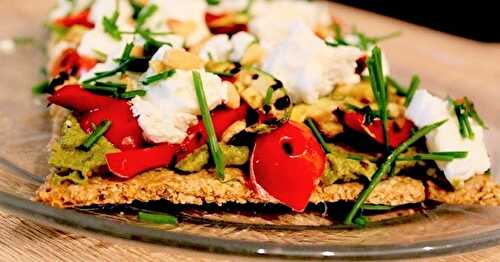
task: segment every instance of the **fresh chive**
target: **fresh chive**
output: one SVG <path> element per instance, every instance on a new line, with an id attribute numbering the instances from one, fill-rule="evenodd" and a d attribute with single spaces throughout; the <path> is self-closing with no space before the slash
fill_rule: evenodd
<path id="1" fill-rule="evenodd" d="M 127 43 L 127 45 L 126 45 L 123 53 L 119 61 L 119 63 L 123 63 L 125 61 L 129 60 L 130 58 L 131 53 L 134 47 L 134 46 L 133 42 L 129 42 L 131 43 Z"/>
<path id="2" fill-rule="evenodd" d="M 343 34 L 341 26 L 337 23 L 334 23 L 333 25 L 335 33 L 335 40 L 338 45 L 348 45 L 348 44 L 345 40 Z"/>
<path id="3" fill-rule="evenodd" d="M 110 127 L 112 123 L 111 121 L 107 120 L 103 120 L 96 128 L 87 138 L 78 148 L 79 149 L 83 151 L 89 151 L 92 147 L 106 132 Z"/>
<path id="4" fill-rule="evenodd" d="M 369 73 L 371 81 L 371 85 L 373 93 L 377 101 L 379 109 L 379 114 L 382 121 L 383 127 L 384 144 L 387 151 L 389 151 L 389 141 L 387 129 L 388 129 L 388 123 L 387 100 L 387 83 L 383 74 L 381 52 L 380 48 L 376 47 L 372 50 L 372 54 L 367 63 L 368 63 Z"/>
<path id="5" fill-rule="evenodd" d="M 117 25 L 117 21 L 119 16 L 118 8 L 117 6 L 117 10 L 115 10 L 112 16 L 113 17 L 107 18 L 109 17 L 103 17 L 102 24 L 104 28 L 104 31 L 110 35 L 113 39 L 117 40 L 121 40 L 121 34 Z"/>
<path id="6" fill-rule="evenodd" d="M 32 93 L 36 95 L 42 95 L 40 94 L 50 93 L 49 85 L 49 81 L 45 80 L 42 81 L 36 84 L 32 87 Z"/>
<path id="7" fill-rule="evenodd" d="M 306 121 L 306 123 L 312 131 L 315 136 L 320 143 L 326 153 L 332 153 L 332 151 L 329 146 L 326 142 L 317 128 L 314 122 L 311 118 L 307 118 Z"/>
<path id="8" fill-rule="evenodd" d="M 95 77 L 90 78 L 82 82 L 84 84 L 93 82 L 98 80 L 101 79 L 112 76 L 118 73 L 125 71 L 128 66 L 135 60 L 131 58 L 128 59 L 117 66 L 118 67 L 112 70 L 100 72 L 95 73 Z"/>
<path id="9" fill-rule="evenodd" d="M 120 93 L 126 92 L 125 91 L 127 87 L 125 84 L 114 83 L 110 82 L 95 82 L 94 84 L 84 83 L 83 85 L 84 89 L 85 89 L 92 92 L 100 92 L 110 94 L 116 97 L 118 97 Z"/>
<path id="10" fill-rule="evenodd" d="M 147 85 L 149 85 L 158 81 L 164 80 L 169 78 L 173 76 L 176 72 L 175 69 L 173 69 L 151 76 L 147 77 L 146 79 L 142 81 L 142 84 Z"/>
<path id="11" fill-rule="evenodd" d="M 365 210 L 378 211 L 387 211 L 392 209 L 395 207 L 384 205 L 379 205 L 367 204 L 363 204 L 361 209 Z"/>
<path id="12" fill-rule="evenodd" d="M 410 86 L 406 94 L 405 106 L 408 107 L 412 100 L 415 93 L 418 88 L 420 83 L 420 79 L 417 75 L 413 75 L 410 85 Z"/>
<path id="13" fill-rule="evenodd" d="M 224 180 L 225 176 L 224 171 L 225 165 L 223 155 L 217 139 L 213 124 L 203 88 L 202 80 L 199 72 L 193 71 L 192 73 L 195 90 L 202 117 L 203 122 L 207 133 L 208 139 L 208 143 L 211 154 L 215 164 L 216 169 L 216 173 L 220 180 Z"/>
<path id="14" fill-rule="evenodd" d="M 242 11 L 241 13 L 245 14 L 249 14 L 252 7 L 255 1 L 253 0 L 248 0 L 248 2 L 246 6 Z"/>
<path id="15" fill-rule="evenodd" d="M 146 91 L 144 90 L 132 90 L 134 91 L 130 91 L 122 93 L 118 96 L 122 99 L 126 99 L 128 100 L 133 98 L 137 96 L 141 96 L 141 97 L 146 95 Z"/>
<path id="16" fill-rule="evenodd" d="M 357 226 L 362 228 L 366 226 L 368 222 L 369 222 L 367 217 L 363 216 L 359 216 L 355 218 L 353 222 L 354 222 L 355 226 L 356 224 Z"/>
<path id="17" fill-rule="evenodd" d="M 207 4 L 210 5 L 218 5 L 220 2 L 220 0 L 206 0 Z"/>
<path id="18" fill-rule="evenodd" d="M 367 36 L 363 33 L 360 32 L 355 29 L 357 28 L 353 28 L 353 34 L 357 36 L 359 40 L 359 42 L 358 47 L 363 50 L 367 50 L 372 46 L 373 46 L 382 41 L 402 35 L 400 34 L 402 33 L 398 31 L 386 35 L 375 37 L 371 37 Z"/>
<path id="19" fill-rule="evenodd" d="M 147 19 L 148 19 L 155 14 L 154 13 L 158 11 L 158 6 L 154 4 L 151 4 L 141 9 L 141 10 L 138 15 L 138 17 L 136 21 L 136 25 L 135 30 L 137 31 L 141 30 L 142 27 L 145 23 Z"/>
<path id="20" fill-rule="evenodd" d="M 178 222 L 177 218 L 174 216 L 166 214 L 157 214 L 142 212 L 138 212 L 138 220 L 142 222 L 154 223 L 157 224 L 163 224 L 176 225 Z"/>
<path id="21" fill-rule="evenodd" d="M 487 129 L 487 127 L 485 123 L 479 115 L 476 110 L 474 104 L 467 98 L 469 97 L 464 97 L 464 104 L 467 112 L 469 116 L 475 120 L 480 126 L 486 129 Z"/>
<path id="22" fill-rule="evenodd" d="M 448 152 L 436 152 L 425 154 L 423 153 L 414 155 L 414 156 L 402 158 L 398 158 L 397 161 L 415 161 L 424 160 L 445 161 L 451 161 L 455 159 L 463 158 L 467 157 L 468 152 L 464 151 L 452 151 Z"/>
<path id="23" fill-rule="evenodd" d="M 393 78 L 388 76 L 387 79 L 388 84 L 393 87 L 396 91 L 397 95 L 402 96 L 406 96 L 407 94 L 407 90 L 400 84 L 394 79 Z"/>
<path id="24" fill-rule="evenodd" d="M 364 203 L 375 188 L 379 184 L 381 180 L 390 170 L 393 162 L 397 160 L 398 156 L 405 151 L 418 140 L 426 135 L 446 122 L 446 120 L 429 125 L 425 126 L 419 130 L 406 141 L 398 147 L 388 156 L 386 160 L 379 168 L 372 177 L 372 178 L 369 184 L 359 195 L 355 203 L 352 208 L 349 212 L 344 221 L 345 224 L 352 224 L 354 219 L 362 207 Z"/>
<path id="25" fill-rule="evenodd" d="M 273 93 L 274 90 L 270 87 L 268 87 L 264 100 L 264 104 L 267 105 L 271 104 L 272 97 Z"/>
<path id="26" fill-rule="evenodd" d="M 363 160 L 363 157 L 355 155 L 349 154 L 347 157 L 347 159 L 360 161 Z"/>
<path id="27" fill-rule="evenodd" d="M 453 108 L 456 115 L 459 126 L 459 130 L 462 137 L 465 138 L 473 139 L 474 137 L 474 133 L 470 124 L 469 118 L 465 104 L 461 104 L 457 103 L 450 98 L 449 97 L 449 101 Z"/>

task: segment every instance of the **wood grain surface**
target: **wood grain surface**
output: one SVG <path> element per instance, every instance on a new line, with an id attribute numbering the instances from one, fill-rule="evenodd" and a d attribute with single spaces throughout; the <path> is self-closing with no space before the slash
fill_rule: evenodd
<path id="1" fill-rule="evenodd" d="M 385 47 L 390 51 L 388 55 L 391 62 L 398 65 L 395 69 L 402 79 L 408 79 L 413 69 L 422 66 L 426 67 L 425 73 L 421 74 L 425 86 L 438 86 L 442 84 L 449 87 L 449 81 L 459 81 L 472 86 L 492 83 L 496 85 L 500 82 L 500 46 L 496 44 L 488 45 L 447 35 L 398 21 L 336 5 L 339 16 L 350 23 L 354 21 L 363 21 L 361 30 L 379 34 L 400 30 L 405 34 L 401 37 L 386 43 Z M 2 211 L 0 215 L 0 261 L 167 261 L 233 261 L 252 260 L 248 258 L 231 259 L 211 254 L 194 253 L 187 251 L 133 244 L 126 242 L 97 239 L 76 234 L 63 232 L 35 224 L 27 220 L 17 218 Z M 47 2 L 35 0 L 0 0 L 0 16 L 3 20 L 12 22 L 0 24 L 0 38 L 22 35 L 41 35 L 38 24 L 28 26 L 20 21 L 33 18 L 33 14 L 40 13 L 40 8 L 47 9 Z M 500 261 L 500 246 L 459 255 L 417 260 L 434 262 L 451 261 L 455 262 L 476 261 Z M 426 63 L 426 56 L 432 56 L 439 62 L 431 64 Z M 463 72 L 473 72 L 473 78 L 464 77 Z M 442 52 L 429 52 L 429 50 L 446 50 Z M 490 95 L 500 96 L 497 90 Z M 35 21 L 41 24 L 43 17 Z M 24 3 L 15 4 L 20 1 Z"/>

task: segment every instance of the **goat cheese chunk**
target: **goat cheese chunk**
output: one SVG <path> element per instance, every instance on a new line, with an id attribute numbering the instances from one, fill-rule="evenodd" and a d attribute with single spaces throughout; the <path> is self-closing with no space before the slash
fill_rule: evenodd
<path id="1" fill-rule="evenodd" d="M 211 60 L 216 61 L 227 61 L 230 54 L 233 48 L 228 36 L 228 35 L 224 34 L 220 34 L 214 36 L 207 41 L 203 46 L 200 51 L 200 56 L 203 60 L 207 61 Z"/>
<path id="2" fill-rule="evenodd" d="M 257 41 L 256 37 L 251 34 L 248 33 L 243 31 L 240 31 L 231 37 L 232 51 L 230 55 L 230 60 L 234 62 L 238 62 L 242 59 L 246 52 L 249 46 L 256 42 Z"/>
<path id="3" fill-rule="evenodd" d="M 474 120 L 470 119 L 471 124 L 475 137 L 472 139 L 462 137 L 459 130 L 459 126 L 457 118 L 454 112 L 448 102 L 432 95 L 427 90 L 418 90 L 415 94 L 406 112 L 406 117 L 414 122 L 416 126 L 420 128 L 426 125 L 432 124 L 444 120 L 448 120 L 447 122 L 426 136 L 426 142 L 429 152 L 464 151 L 468 152 L 467 157 L 462 159 L 457 159 L 450 161 L 436 161 L 437 164 L 444 173 L 447 179 L 454 185 L 459 184 L 477 174 L 481 174 L 487 171 L 491 166 L 491 162 L 484 141 L 484 130 Z"/>
<path id="4" fill-rule="evenodd" d="M 332 47 L 328 46 L 312 32 L 310 28 L 302 22 L 298 22 L 291 26 L 288 36 L 274 48 L 270 50 L 264 59 L 262 69 L 282 81 L 294 103 L 304 102 L 310 104 L 314 103 L 319 97 L 329 94 L 337 84 L 343 83 L 348 84 L 354 84 L 360 82 L 360 76 L 355 73 L 356 61 L 363 54 L 358 48 L 346 46 Z M 267 90 L 258 90 L 264 95 Z"/>
<path id="5" fill-rule="evenodd" d="M 145 25 L 146 28 L 150 29 L 154 32 L 172 32 L 180 34 L 184 37 L 187 46 L 192 46 L 200 41 L 210 35 L 208 28 L 205 22 L 205 13 L 207 8 L 207 4 L 205 0 L 191 0 L 187 1 L 171 0 L 150 0 L 148 4 L 154 4 L 158 6 L 158 11 L 153 14 L 153 16 L 148 19 Z M 169 26 L 169 22 L 181 22 L 185 24 L 181 26 L 183 32 L 178 32 Z"/>
<path id="6" fill-rule="evenodd" d="M 106 17 L 110 18 L 118 7 L 119 16 L 117 22 L 118 28 L 122 31 L 133 31 L 133 27 L 129 22 L 132 18 L 133 14 L 133 10 L 130 4 L 127 0 L 112 1 L 106 0 L 97 0 L 91 9 L 89 19 L 96 24 L 95 28 L 85 33 L 82 38 L 80 45 L 77 50 L 79 54 L 88 57 L 99 58 L 99 53 L 108 54 L 114 53 L 121 48 L 124 44 L 133 40 L 133 35 L 128 34 L 124 34 L 121 36 L 121 40 L 114 39 L 107 33 L 106 33 L 102 24 L 102 19 Z"/>
<path id="7" fill-rule="evenodd" d="M 146 96 L 142 97 L 135 97 L 132 101 L 132 109 L 134 116 L 138 117 L 138 122 L 143 131 L 144 137 L 149 140 L 155 143 L 166 143 L 179 144 L 188 136 L 187 131 L 189 127 L 197 123 L 200 111 L 196 94 L 191 70 L 176 70 L 176 72 L 172 77 L 158 82 L 148 87 Z M 222 82 L 221 78 L 214 74 L 203 71 L 200 71 L 203 86 L 206 97 L 209 110 L 213 109 L 227 100 L 228 96 L 228 86 Z"/>
<path id="8" fill-rule="evenodd" d="M 264 48 L 268 48 L 273 46 L 287 36 L 290 25 L 299 21 L 307 25 L 313 31 L 319 26 L 327 26 L 331 24 L 331 19 L 330 8 L 322 2 L 301 1 L 279 0 L 268 1 L 266 0 L 256 0 L 250 11 L 252 18 L 249 24 L 250 33 L 255 34 L 260 40 Z"/>

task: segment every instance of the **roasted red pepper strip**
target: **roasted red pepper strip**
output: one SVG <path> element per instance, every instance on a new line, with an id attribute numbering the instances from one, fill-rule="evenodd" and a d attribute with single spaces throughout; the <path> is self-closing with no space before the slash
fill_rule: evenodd
<path id="1" fill-rule="evenodd" d="M 98 109 L 111 105 L 119 100 L 106 96 L 97 95 L 84 89 L 79 85 L 67 85 L 55 91 L 53 95 L 47 99 L 52 103 L 73 111 L 77 112 L 82 113 L 93 110 Z"/>
<path id="2" fill-rule="evenodd" d="M 213 21 L 220 19 L 227 15 L 228 14 L 218 14 L 206 13 L 205 15 L 205 19 L 206 23 L 209 28 L 210 32 L 213 34 L 225 34 L 232 35 L 238 33 L 236 32 L 244 31 L 248 31 L 248 27 L 247 24 L 234 24 L 223 26 L 211 26 Z"/>
<path id="3" fill-rule="evenodd" d="M 70 15 L 66 17 L 58 19 L 53 23 L 57 25 L 68 28 L 73 26 L 76 25 L 80 25 L 88 28 L 92 28 L 94 27 L 94 23 L 92 23 L 89 19 L 90 10 L 84 10 L 82 12 Z"/>
<path id="4" fill-rule="evenodd" d="M 290 121 L 269 133 L 258 135 L 250 161 L 250 178 L 252 186 L 261 197 L 265 198 L 271 196 L 296 211 L 300 212 L 304 210 L 308 203 L 309 199 L 317 184 L 318 178 L 322 176 L 324 172 L 326 158 L 323 150 L 318 142 L 310 130 L 302 124 Z"/>
<path id="5" fill-rule="evenodd" d="M 105 136 L 113 145 L 122 150 L 128 150 L 140 147 L 145 143 L 142 137 L 142 131 L 139 126 L 130 109 L 130 105 L 127 101 L 116 99 L 110 97 L 98 95 L 85 90 L 78 85 L 69 85 L 63 87 L 55 92 L 52 96 L 48 98 L 50 102 L 71 110 L 78 113 L 82 114 L 79 118 L 80 125 L 85 132 L 91 133 L 98 124 L 105 120 L 110 120 L 112 124 Z"/>
<path id="6" fill-rule="evenodd" d="M 383 128 L 381 119 L 376 119 L 368 125 L 365 124 L 365 118 L 363 114 L 358 112 L 345 112 L 343 118 L 345 125 L 354 131 L 361 133 L 366 134 L 371 137 L 377 142 L 381 144 L 384 144 Z M 388 121 L 388 127 L 389 147 L 395 148 L 407 140 L 408 140 L 411 135 L 411 132 L 414 127 L 413 123 L 409 119 L 404 119 L 401 124 L 396 123 L 393 119 Z"/>
<path id="7" fill-rule="evenodd" d="M 106 133 L 105 136 L 113 145 L 123 151 L 139 148 L 144 145 L 144 140 L 142 136 L 142 131 L 131 111 L 129 102 L 118 100 L 108 106 L 88 112 L 79 118 L 80 125 L 85 132 L 91 133 L 98 124 L 107 119 L 113 123 Z"/>
<path id="8" fill-rule="evenodd" d="M 115 153 L 111 153 L 106 155 L 107 164 L 110 171 L 117 176 L 124 179 L 129 179 L 143 172 L 156 168 L 169 166 L 174 156 L 177 151 L 178 145 L 163 144 L 152 147 L 143 149 L 139 149 Z"/>
<path id="9" fill-rule="evenodd" d="M 69 74 L 76 73 L 78 77 L 83 72 L 91 70 L 97 63 L 96 59 L 80 56 L 76 50 L 72 48 L 69 48 L 62 53 L 59 59 L 55 62 L 51 71 L 52 76 L 58 76 L 61 72 L 65 72 Z"/>
<path id="10" fill-rule="evenodd" d="M 206 144 L 207 138 L 206 132 L 201 120 L 198 124 L 188 129 L 188 136 L 181 145 L 174 145 L 164 144 L 148 148 L 109 154 L 106 157 L 110 171 L 117 176 L 123 178 L 131 178 L 145 171 L 156 168 L 165 167 L 170 164 L 174 155 L 179 159 L 184 158 L 187 154 L 191 153 L 196 149 Z M 220 139 L 224 131 L 232 124 L 237 121 L 245 118 L 248 108 L 248 104 L 242 104 L 238 109 L 222 109 L 212 112 L 212 118 L 217 137 Z"/>

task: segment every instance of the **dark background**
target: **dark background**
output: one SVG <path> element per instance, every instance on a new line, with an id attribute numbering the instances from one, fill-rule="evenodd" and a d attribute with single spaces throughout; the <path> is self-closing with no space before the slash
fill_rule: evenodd
<path id="1" fill-rule="evenodd" d="M 337 2 L 348 5 L 371 11 L 435 29 L 441 31 L 485 42 L 500 42 L 500 0 L 451 1 L 445 0 L 373 0 L 334 0 Z"/>

